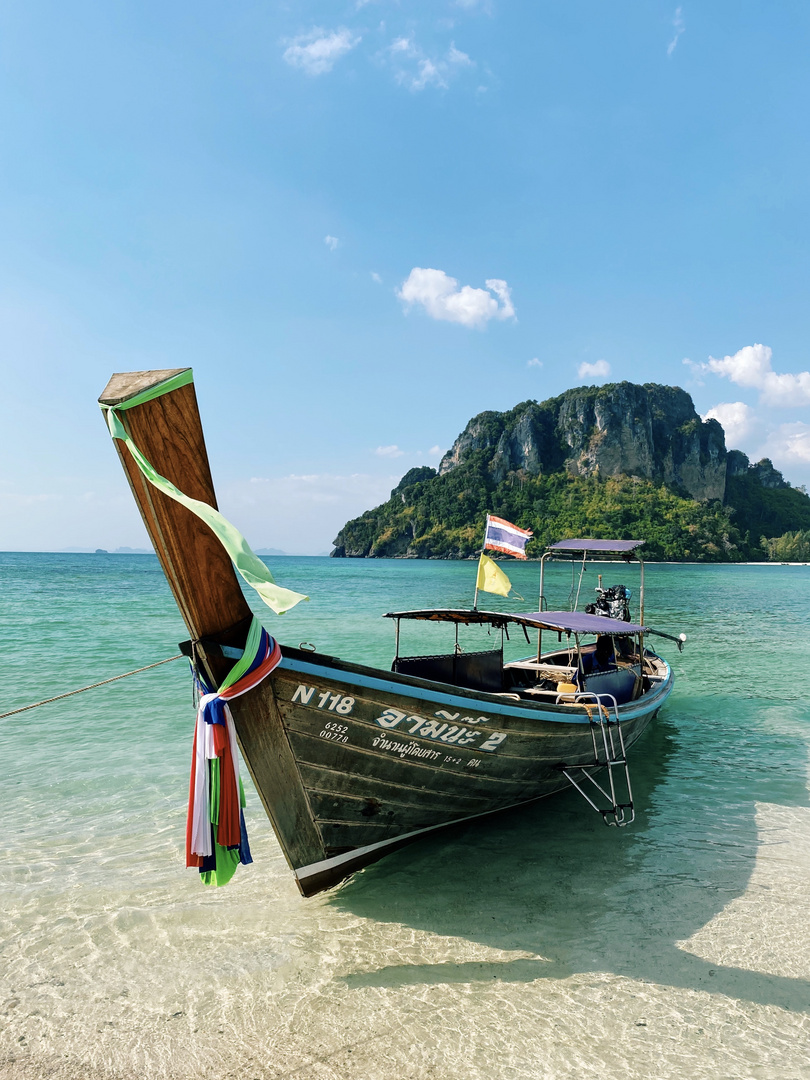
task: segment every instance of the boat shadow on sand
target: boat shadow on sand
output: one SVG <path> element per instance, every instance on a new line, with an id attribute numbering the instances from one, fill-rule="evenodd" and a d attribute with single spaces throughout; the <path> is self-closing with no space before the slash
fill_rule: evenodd
<path id="1" fill-rule="evenodd" d="M 625 829 L 606 828 L 573 792 L 424 840 L 370 868 L 333 893 L 329 902 L 335 909 L 383 923 L 394 923 L 450 938 L 461 938 L 495 949 L 534 954 L 505 961 L 391 965 L 339 977 L 350 987 L 467 983 L 493 980 L 529 982 L 542 978 L 563 979 L 581 972 L 607 972 L 651 983 L 711 993 L 801 1012 L 810 1010 L 810 981 L 711 963 L 686 950 L 683 944 L 748 888 L 761 844 L 755 813 L 757 801 L 793 807 L 808 806 L 806 775 L 807 744 L 797 735 L 776 735 L 766 770 L 754 753 L 750 762 L 717 759 L 719 741 L 696 738 L 688 717 L 676 727 L 663 718 L 648 732 L 633 759 L 633 781 L 637 815 L 634 825 Z M 744 781 L 732 788 L 734 768 Z"/>

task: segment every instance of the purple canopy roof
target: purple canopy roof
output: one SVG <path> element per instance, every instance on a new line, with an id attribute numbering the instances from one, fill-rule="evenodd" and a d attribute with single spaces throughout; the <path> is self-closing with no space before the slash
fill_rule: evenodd
<path id="1" fill-rule="evenodd" d="M 625 554 L 632 553 L 637 548 L 644 544 L 645 540 L 577 539 L 567 539 L 548 546 L 548 551 L 573 552 L 595 552 Z"/>
<path id="2" fill-rule="evenodd" d="M 631 634 L 647 633 L 649 628 L 640 625 L 581 612 L 555 611 L 534 612 L 511 616 L 516 620 L 546 629 L 582 634 L 598 634 L 616 636 Z"/>
<path id="3" fill-rule="evenodd" d="M 489 612 L 472 609 L 423 609 L 412 611 L 387 613 L 384 617 L 399 619 L 409 619 L 469 624 L 486 623 L 499 627 L 511 623 L 557 631 L 587 634 L 605 634 L 615 636 L 652 632 L 646 627 L 601 616 L 587 614 L 582 612 L 550 611 L 527 613 Z"/>

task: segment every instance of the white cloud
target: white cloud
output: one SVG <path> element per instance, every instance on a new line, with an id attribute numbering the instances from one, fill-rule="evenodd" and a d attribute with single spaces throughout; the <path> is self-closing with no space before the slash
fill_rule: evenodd
<path id="1" fill-rule="evenodd" d="M 771 425 L 761 410 L 756 410 L 741 402 L 715 404 L 702 419 L 716 418 L 724 428 L 727 448 L 738 448 L 744 450 L 753 462 L 766 457 L 770 458 L 778 469 L 789 472 L 788 479 L 792 482 L 810 483 L 810 425 L 800 421 Z"/>
<path id="2" fill-rule="evenodd" d="M 451 42 L 450 47 L 446 55 L 447 63 L 461 67 L 473 66 L 473 62 L 468 54 L 456 48 L 455 44 Z"/>
<path id="3" fill-rule="evenodd" d="M 337 60 L 359 44 L 361 37 L 353 35 L 348 29 L 344 28 L 329 32 L 320 27 L 315 27 L 309 32 L 292 39 L 283 55 L 284 60 L 289 64 L 304 71 L 307 75 L 315 76 L 329 72 Z"/>
<path id="4" fill-rule="evenodd" d="M 393 54 L 400 53 L 411 56 L 418 55 L 418 51 L 414 45 L 412 39 L 408 37 L 401 37 L 394 40 L 389 47 L 389 51 Z"/>
<path id="5" fill-rule="evenodd" d="M 721 359 L 710 357 L 703 369 L 728 378 L 738 385 L 757 388 L 761 386 L 767 374 L 771 369 L 771 349 L 762 345 L 757 344 L 745 347 L 732 356 L 728 355 Z"/>
<path id="6" fill-rule="evenodd" d="M 527 367 L 532 367 L 543 368 L 543 362 L 536 357 L 531 359 L 527 363 Z"/>
<path id="7" fill-rule="evenodd" d="M 397 444 L 386 446 L 378 446 L 374 452 L 376 456 L 387 459 L 396 459 L 405 456 L 411 461 L 441 457 L 442 451 L 440 446 L 436 445 L 425 451 L 420 449 L 404 451 Z"/>
<path id="8" fill-rule="evenodd" d="M 800 422 L 794 422 L 781 425 L 770 433 L 764 445 L 759 452 L 759 456 L 766 456 L 771 458 L 777 466 L 791 465 L 810 465 L 810 425 Z"/>
<path id="9" fill-rule="evenodd" d="M 676 8 L 672 24 L 675 32 L 673 37 L 667 47 L 667 55 L 671 56 L 677 46 L 680 36 L 685 32 L 685 26 L 682 14 L 682 6 Z"/>
<path id="10" fill-rule="evenodd" d="M 414 267 L 396 294 L 408 307 L 419 303 L 433 319 L 455 322 L 470 327 L 481 327 L 492 319 L 502 320 L 516 317 L 507 282 L 501 279 L 487 279 L 486 289 L 476 288 L 466 285 L 460 288 L 456 279 L 437 269 Z"/>
<path id="11" fill-rule="evenodd" d="M 330 235 L 324 236 L 324 242 L 330 251 L 335 251 L 339 245 L 339 240 L 335 237 Z"/>
<path id="12" fill-rule="evenodd" d="M 370 271 L 370 275 L 373 281 L 379 284 L 382 283 L 382 277 L 376 271 Z"/>
<path id="13" fill-rule="evenodd" d="M 771 361 L 772 349 L 759 343 L 742 348 L 732 356 L 728 355 L 720 359 L 709 357 L 708 363 L 701 365 L 702 372 L 710 372 L 728 378 L 737 385 L 758 390 L 762 402 L 769 405 L 784 407 L 810 405 L 810 370 L 794 374 L 780 374 L 773 371 Z"/>
<path id="14" fill-rule="evenodd" d="M 727 448 L 739 447 L 751 433 L 754 426 L 755 418 L 754 412 L 749 406 L 742 402 L 735 402 L 731 403 L 720 403 L 710 408 L 702 418 L 703 420 L 716 419 L 724 429 L 726 439 Z"/>
<path id="15" fill-rule="evenodd" d="M 396 81 L 414 91 L 420 91 L 429 86 L 440 88 L 448 88 L 450 80 L 462 69 L 475 66 L 469 55 L 460 50 L 452 42 L 445 55 L 431 58 L 427 56 L 411 37 L 396 38 L 388 48 L 389 58 L 394 67 Z"/>
<path id="16" fill-rule="evenodd" d="M 426 86 L 431 85 L 444 88 L 448 85 L 438 65 L 429 59 L 422 59 L 418 65 L 418 74 L 409 80 L 411 89 L 417 91 L 425 88 Z"/>
<path id="17" fill-rule="evenodd" d="M 579 365 L 577 370 L 579 379 L 594 378 L 605 378 L 610 374 L 611 368 L 609 363 L 602 358 L 593 363 L 584 362 Z"/>
<path id="18" fill-rule="evenodd" d="M 501 306 L 496 316 L 500 319 L 515 318 L 515 310 L 511 300 L 511 293 L 506 281 L 502 279 L 487 279 L 485 282 L 486 288 L 490 290 L 501 302 Z"/>
<path id="19" fill-rule="evenodd" d="M 689 368 L 693 382 L 700 386 L 704 386 L 704 380 L 702 377 L 705 372 L 705 365 L 695 362 L 688 358 L 684 358 L 681 363 Z"/>

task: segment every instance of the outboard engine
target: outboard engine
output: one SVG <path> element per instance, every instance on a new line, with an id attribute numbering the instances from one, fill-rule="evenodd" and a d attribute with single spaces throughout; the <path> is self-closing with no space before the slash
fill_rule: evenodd
<path id="1" fill-rule="evenodd" d="M 632 594 L 630 589 L 621 584 L 606 588 L 596 588 L 597 598 L 595 602 L 586 606 L 585 612 L 628 622 L 630 621 L 629 601 Z"/>

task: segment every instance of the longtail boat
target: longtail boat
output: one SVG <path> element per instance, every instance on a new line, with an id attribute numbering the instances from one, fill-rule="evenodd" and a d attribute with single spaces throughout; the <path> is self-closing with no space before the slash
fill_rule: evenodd
<path id="1" fill-rule="evenodd" d="M 671 666 L 645 643 L 657 632 L 644 625 L 643 576 L 639 622 L 632 623 L 620 592 L 601 590 L 600 604 L 585 611 L 545 611 L 543 576 L 547 559 L 637 558 L 641 541 L 568 540 L 552 546 L 542 558 L 539 611 L 522 614 L 441 608 L 387 613 L 396 626 L 396 652 L 390 672 L 282 644 L 269 673 L 228 702 L 240 750 L 302 895 L 312 896 L 420 836 L 575 787 L 608 824 L 628 825 L 635 815 L 626 754 L 658 712 L 673 687 Z M 134 496 L 191 638 L 184 646 L 206 686 L 221 687 L 232 681 L 256 624 L 233 566 L 252 584 L 258 561 L 238 533 L 219 516 L 190 368 L 114 374 L 99 399 Z M 402 621 L 445 623 L 456 636 L 451 649 L 440 655 L 400 656 L 400 632 Z M 501 634 L 499 647 L 464 653 L 458 645 L 458 626 L 480 623 Z M 525 634 L 532 647 L 526 658 L 504 662 L 503 635 L 512 627 Z M 556 637 L 556 647 L 542 652 L 543 635 Z M 269 593 L 278 611 L 291 602 Z"/>

